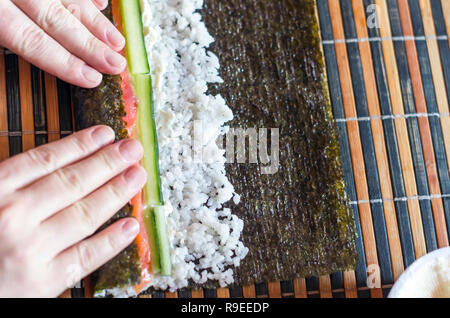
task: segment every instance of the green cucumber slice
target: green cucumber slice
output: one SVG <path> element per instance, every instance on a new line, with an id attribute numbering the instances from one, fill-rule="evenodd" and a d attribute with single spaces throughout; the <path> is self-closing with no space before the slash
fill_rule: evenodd
<path id="1" fill-rule="evenodd" d="M 148 241 L 150 248 L 150 252 L 151 270 L 153 274 L 159 273 L 161 272 L 161 268 L 158 244 L 156 237 L 156 227 L 154 214 L 151 208 L 147 208 L 143 210 L 144 222 L 148 237 Z"/>
<path id="2" fill-rule="evenodd" d="M 153 213 L 154 217 L 156 232 L 156 242 L 158 246 L 159 257 L 160 263 L 160 271 L 161 275 L 166 276 L 171 276 L 171 265 L 170 248 L 169 244 L 167 224 L 165 210 L 163 206 L 153 206 Z"/>
<path id="3" fill-rule="evenodd" d="M 149 238 L 150 250 L 155 251 L 151 256 L 152 269 L 153 273 L 161 272 L 161 275 L 171 275 L 170 247 L 167 230 L 167 226 L 162 197 L 158 161 L 159 163 L 156 129 L 154 122 L 154 116 L 152 104 L 152 95 L 151 76 L 148 74 L 137 74 L 133 76 L 134 82 L 135 93 L 138 100 L 137 129 L 138 138 L 141 142 L 144 148 L 144 154 L 141 162 L 147 173 L 147 183 L 144 188 L 144 204 L 146 208 L 144 211 L 146 219 L 146 227 Z"/>
<path id="4" fill-rule="evenodd" d="M 140 0 L 121 0 L 120 5 L 123 28 L 127 44 L 126 48 L 129 71 L 133 80 L 135 94 L 138 100 L 137 115 L 137 138 L 142 142 L 144 153 L 141 163 L 147 174 L 147 183 L 144 188 L 144 217 L 151 251 L 151 258 L 152 272 L 167 275 L 171 274 L 170 246 L 168 236 L 166 219 L 163 204 L 159 167 L 158 146 L 152 101 L 152 85 L 146 49 L 144 40 Z"/>
<path id="5" fill-rule="evenodd" d="M 138 100 L 137 115 L 137 137 L 143 145 L 144 153 L 141 163 L 147 173 L 147 183 L 144 189 L 144 204 L 150 207 L 164 204 L 162 198 L 160 177 L 159 174 L 159 162 L 157 138 L 152 105 L 152 95 L 151 76 L 148 74 L 137 74 L 133 76 L 135 93 Z"/>
<path id="6" fill-rule="evenodd" d="M 144 218 L 146 229 L 149 234 L 149 244 L 152 251 L 156 251 L 156 253 L 151 253 L 151 259 L 152 273 L 159 273 L 164 276 L 171 276 L 171 265 L 170 250 L 166 218 L 164 206 L 153 206 L 155 207 L 144 210 Z"/>
<path id="7" fill-rule="evenodd" d="M 142 19 L 140 4 L 140 0 L 120 0 L 120 7 L 122 18 L 123 31 L 126 39 L 126 50 L 129 70 L 131 74 L 148 74 L 150 71 L 144 39 Z"/>

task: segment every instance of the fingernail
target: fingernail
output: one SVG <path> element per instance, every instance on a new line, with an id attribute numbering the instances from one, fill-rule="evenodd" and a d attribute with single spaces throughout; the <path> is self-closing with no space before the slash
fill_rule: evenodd
<path id="1" fill-rule="evenodd" d="M 115 28 L 112 28 L 107 31 L 107 36 L 108 40 L 113 46 L 123 48 L 125 44 L 125 39 L 121 33 Z"/>
<path id="2" fill-rule="evenodd" d="M 106 126 L 102 126 L 95 129 L 94 130 L 91 134 L 93 141 L 99 146 L 103 146 L 108 144 L 115 139 L 115 134 L 113 130 L 109 127 Z"/>
<path id="3" fill-rule="evenodd" d="M 94 2 L 96 2 L 99 7 L 104 9 L 106 6 L 106 2 L 103 0 L 94 0 Z"/>
<path id="4" fill-rule="evenodd" d="M 124 160 L 128 162 L 135 162 L 142 158 L 143 150 L 143 148 L 141 144 L 137 141 L 132 139 L 128 139 L 120 143 L 119 147 L 119 151 Z"/>
<path id="5" fill-rule="evenodd" d="M 141 167 L 137 166 L 130 169 L 125 173 L 124 177 L 127 183 L 131 189 L 139 189 L 143 187 L 145 185 L 147 177 L 145 170 Z"/>
<path id="6" fill-rule="evenodd" d="M 135 238 L 139 232 L 140 228 L 139 224 L 136 220 L 132 219 L 128 219 L 130 220 L 126 220 L 122 225 L 122 232 L 125 238 L 126 237 L 128 239 Z"/>
<path id="7" fill-rule="evenodd" d="M 94 69 L 87 65 L 83 65 L 82 68 L 82 73 L 85 78 L 86 79 L 90 82 L 95 83 L 97 84 L 101 82 L 102 78 L 102 74 L 98 72 Z"/>
<path id="8" fill-rule="evenodd" d="M 116 52 L 109 48 L 106 48 L 105 51 L 105 58 L 108 63 L 109 64 L 113 67 L 122 69 L 125 67 L 126 63 L 126 59 L 120 54 Z"/>

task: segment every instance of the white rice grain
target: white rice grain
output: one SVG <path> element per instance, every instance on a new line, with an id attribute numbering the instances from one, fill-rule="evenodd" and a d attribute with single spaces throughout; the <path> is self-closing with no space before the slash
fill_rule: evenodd
<path id="1" fill-rule="evenodd" d="M 233 118 L 232 112 L 221 96 L 206 95 L 208 83 L 219 83 L 223 82 L 218 73 L 219 63 L 218 57 L 206 49 L 215 40 L 208 32 L 197 11 L 203 7 L 203 0 L 142 0 L 145 38 L 153 80 L 153 91 L 160 155 L 160 169 L 164 199 L 170 205 L 167 218 L 171 248 L 172 277 L 155 276 L 152 282 L 153 288 L 174 290 L 187 287 L 190 280 L 200 284 L 210 280 L 216 280 L 222 287 L 234 283 L 232 267 L 237 267 L 249 251 L 240 240 L 244 223 L 227 208 L 223 208 L 224 203 L 232 199 L 238 204 L 240 198 L 235 192 L 225 173 L 225 162 L 224 151 L 217 146 L 216 139 L 227 131 L 225 124 Z M 202 122 L 203 138 L 196 138 L 194 132 L 194 122 Z M 199 143 L 201 147 L 202 160 L 195 160 L 194 143 Z"/>

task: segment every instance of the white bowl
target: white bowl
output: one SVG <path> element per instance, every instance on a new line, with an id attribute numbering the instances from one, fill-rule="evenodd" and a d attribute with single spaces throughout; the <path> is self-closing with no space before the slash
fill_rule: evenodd
<path id="1" fill-rule="evenodd" d="M 394 285 L 388 296 L 390 298 L 450 298 L 450 247 L 440 249 L 436 250 L 422 257 L 414 262 L 400 277 Z"/>

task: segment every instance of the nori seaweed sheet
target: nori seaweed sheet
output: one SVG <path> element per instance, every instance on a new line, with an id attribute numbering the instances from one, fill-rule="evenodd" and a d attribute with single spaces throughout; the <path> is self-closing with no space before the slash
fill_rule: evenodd
<path id="1" fill-rule="evenodd" d="M 239 267 L 235 269 L 236 283 L 246 284 L 321 275 L 354 268 L 357 260 L 354 244 L 356 235 L 353 214 L 346 201 L 337 134 L 327 90 L 314 0 L 226 0 L 206 0 L 202 14 L 209 32 L 216 40 L 211 49 L 219 57 L 224 84 L 210 85 L 210 94 L 221 94 L 236 115 L 230 126 L 234 128 L 279 128 L 280 165 L 278 172 L 272 175 L 261 174 L 261 165 L 231 163 L 227 165 L 227 174 L 241 198 L 240 205 L 230 205 L 234 213 L 244 220 L 243 242 L 251 250 Z"/>
<path id="2" fill-rule="evenodd" d="M 128 135 L 124 121 L 122 119 L 125 115 L 124 105 L 122 99 L 121 76 L 104 75 L 103 81 L 97 88 L 91 89 L 85 89 L 77 87 L 73 88 L 74 105 L 75 115 L 75 123 L 76 131 L 93 126 L 102 124 L 112 127 L 116 134 L 116 140 L 126 139 Z M 117 287 L 132 286 L 140 282 L 141 274 L 141 270 L 140 259 L 136 243 L 133 243 L 126 249 L 91 275 L 91 282 L 94 292 Z M 99 230 L 101 230 L 121 218 L 130 217 L 132 212 L 132 208 L 129 204 L 124 207 Z M 112 20 L 111 5 L 103 12 L 108 18 Z"/>
<path id="3" fill-rule="evenodd" d="M 244 220 L 243 242 L 251 250 L 235 271 L 235 283 L 241 285 L 276 280 L 287 280 L 299 277 L 316 276 L 354 268 L 357 260 L 354 244 L 356 234 L 353 215 L 346 201 L 336 129 L 332 116 L 326 85 L 320 41 L 314 8 L 314 0 L 226 0 L 206 0 L 202 15 L 210 32 L 216 40 L 211 49 L 219 56 L 224 83 L 210 85 L 209 93 L 223 95 L 236 117 L 229 125 L 234 128 L 279 128 L 280 136 L 279 172 L 272 175 L 263 175 L 259 164 L 227 164 L 227 174 L 241 198 L 240 205 L 229 204 L 234 213 Z M 106 76 L 101 86 L 92 90 L 75 88 L 76 129 L 80 129 L 97 124 L 107 124 L 113 127 L 121 140 L 127 136 L 122 120 L 124 112 L 121 100 L 120 76 Z M 99 270 L 93 277 L 97 289 L 137 283 L 140 270 L 135 244 Z M 129 205 L 113 218 L 130 215 Z M 208 282 L 205 286 L 215 286 Z"/>

